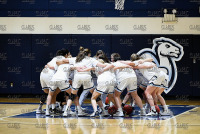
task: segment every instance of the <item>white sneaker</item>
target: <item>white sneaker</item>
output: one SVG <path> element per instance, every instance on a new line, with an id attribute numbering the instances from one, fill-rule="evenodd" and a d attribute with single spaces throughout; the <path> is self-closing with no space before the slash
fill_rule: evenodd
<path id="1" fill-rule="evenodd" d="M 140 116 L 146 116 L 145 108 L 144 110 L 143 108 L 140 112 Z"/>
<path id="2" fill-rule="evenodd" d="M 124 117 L 124 115 L 122 111 L 120 111 L 122 112 L 118 111 L 114 114 L 113 115 L 113 116 L 118 117 Z"/>
<path id="3" fill-rule="evenodd" d="M 92 117 L 99 117 L 99 112 L 97 111 L 95 112 L 94 112 L 89 116 Z"/>
<path id="4" fill-rule="evenodd" d="M 46 110 L 45 114 L 46 116 L 50 116 L 50 111 L 48 110 Z"/>
<path id="5" fill-rule="evenodd" d="M 69 115 L 70 113 L 71 116 L 75 116 L 76 114 L 76 112 L 74 112 L 70 109 Z"/>
<path id="6" fill-rule="evenodd" d="M 108 110 L 103 110 L 101 114 L 101 116 L 105 117 L 109 116 Z"/>
<path id="7" fill-rule="evenodd" d="M 155 113 L 152 109 L 148 114 L 145 115 L 148 116 L 153 116 L 157 115 L 157 114 L 156 110 Z"/>
<path id="8" fill-rule="evenodd" d="M 101 108 L 99 106 L 98 111 L 100 114 L 103 112 Z"/>
<path id="9" fill-rule="evenodd" d="M 171 114 L 169 110 L 165 110 L 159 114 L 162 116 L 170 116 Z"/>
<path id="10" fill-rule="evenodd" d="M 70 116 L 70 111 L 67 109 L 68 110 L 64 111 L 63 116 L 66 117 Z"/>
<path id="11" fill-rule="evenodd" d="M 78 116 L 86 116 L 88 114 L 83 111 L 82 110 L 78 110 Z"/>
<path id="12" fill-rule="evenodd" d="M 82 110 L 85 111 L 88 109 L 86 108 L 81 107 Z"/>
<path id="13" fill-rule="evenodd" d="M 36 112 L 36 114 L 44 114 L 46 112 L 41 109 L 37 109 Z"/>

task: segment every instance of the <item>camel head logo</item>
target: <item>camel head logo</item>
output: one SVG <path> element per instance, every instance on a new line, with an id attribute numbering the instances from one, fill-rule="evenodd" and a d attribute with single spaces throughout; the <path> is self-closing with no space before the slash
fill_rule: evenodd
<path id="1" fill-rule="evenodd" d="M 152 49 L 148 48 L 143 49 L 138 52 L 138 54 L 142 56 L 147 58 L 150 57 L 154 59 L 154 61 L 160 69 L 161 70 L 165 72 L 168 76 L 169 83 L 167 89 L 165 89 L 165 93 L 167 93 L 172 89 L 176 82 L 177 78 L 177 72 L 176 61 L 182 60 L 181 59 L 184 54 L 183 48 L 181 45 L 174 41 L 168 38 L 162 37 L 159 38 L 155 38 L 153 41 L 153 45 Z"/>

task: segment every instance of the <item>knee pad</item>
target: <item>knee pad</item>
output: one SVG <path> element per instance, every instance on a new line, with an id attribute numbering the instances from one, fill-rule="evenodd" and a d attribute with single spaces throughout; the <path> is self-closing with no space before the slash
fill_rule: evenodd
<path id="1" fill-rule="evenodd" d="M 77 96 L 76 94 L 72 94 L 69 96 L 69 100 L 70 98 L 73 102 L 74 100 Z"/>
<path id="2" fill-rule="evenodd" d="M 45 94 L 46 95 L 42 95 L 40 99 L 41 102 L 44 103 L 45 103 L 46 99 L 47 99 L 47 95 Z"/>
<path id="3" fill-rule="evenodd" d="M 99 95 L 96 100 L 96 102 L 101 101 L 101 99 Z"/>

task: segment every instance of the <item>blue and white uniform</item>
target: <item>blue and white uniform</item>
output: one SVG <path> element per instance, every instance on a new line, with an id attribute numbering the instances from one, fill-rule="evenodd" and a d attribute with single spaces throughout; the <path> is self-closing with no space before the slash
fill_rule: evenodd
<path id="1" fill-rule="evenodd" d="M 55 70 L 53 70 L 49 68 L 44 68 L 40 74 L 40 81 L 42 89 L 42 90 L 47 89 L 52 89 L 50 88 L 51 86 L 51 82 L 50 82 L 58 67 L 56 63 L 56 62 L 58 59 L 62 59 L 64 57 L 62 56 L 57 56 L 55 57 L 48 63 L 49 65 L 54 67 Z"/>
<path id="2" fill-rule="evenodd" d="M 61 91 L 65 91 L 71 88 L 69 81 L 70 69 L 71 66 L 68 64 L 63 64 L 59 65 L 57 70 L 55 74 L 53 76 L 51 80 L 51 89 L 54 90 L 58 87 Z"/>
<path id="3" fill-rule="evenodd" d="M 146 88 L 148 84 L 149 81 L 143 76 L 141 72 L 137 69 L 138 70 L 134 70 L 137 77 L 137 85 L 138 87 L 141 86 Z"/>
<path id="4" fill-rule="evenodd" d="M 122 92 L 126 87 L 129 92 L 131 92 L 136 91 L 137 87 L 137 78 L 135 73 L 133 69 L 131 68 L 125 68 L 121 69 L 117 69 L 115 72 L 117 83 L 117 88 L 116 90 L 120 92 Z M 118 67 L 126 65 L 127 64 L 124 64 L 120 62 L 111 63 L 115 66 Z"/>
<path id="5" fill-rule="evenodd" d="M 94 84 L 92 80 L 91 72 L 90 71 L 84 72 L 78 72 L 76 69 L 74 72 L 74 79 L 72 85 L 72 89 L 74 90 L 78 90 L 81 86 L 82 85 L 83 85 L 83 89 L 86 90 L 92 89 L 94 88 Z M 98 61 L 93 58 L 86 56 L 81 62 L 77 62 L 73 65 L 76 67 L 96 67 L 96 66 L 98 62 Z"/>
<path id="6" fill-rule="evenodd" d="M 98 67 L 95 69 L 95 71 L 97 78 L 97 86 L 96 91 L 102 94 L 104 93 L 107 94 L 112 94 L 114 92 L 114 88 L 116 84 L 116 80 L 115 75 L 113 70 L 108 70 L 99 75 L 98 73 L 104 68 Z"/>
<path id="7" fill-rule="evenodd" d="M 147 69 L 139 69 L 140 71 L 143 75 L 149 82 L 148 85 L 154 86 L 156 87 L 160 87 L 167 88 L 168 86 L 168 78 L 167 74 L 160 70 L 159 69 L 156 65 L 155 67 L 154 67 Z M 155 63 L 149 62 L 144 62 L 143 65 L 152 65 Z"/>

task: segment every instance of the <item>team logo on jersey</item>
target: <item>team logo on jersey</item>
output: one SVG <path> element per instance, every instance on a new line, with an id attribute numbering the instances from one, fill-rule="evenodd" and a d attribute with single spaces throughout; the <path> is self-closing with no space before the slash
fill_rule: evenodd
<path id="1" fill-rule="evenodd" d="M 161 70 L 165 72 L 168 75 L 169 79 L 168 79 L 169 81 L 168 88 L 163 92 L 167 93 L 172 89 L 176 82 L 177 78 L 177 72 L 176 61 L 182 60 L 181 59 L 184 54 L 183 48 L 181 45 L 174 41 L 168 38 L 162 37 L 159 38 L 155 38 L 153 41 L 153 45 L 152 49 L 148 48 L 143 49 L 138 52 L 137 54 L 141 55 L 142 57 L 149 58 L 151 57 L 160 69 Z"/>

